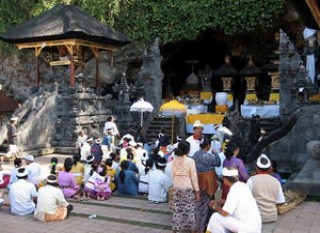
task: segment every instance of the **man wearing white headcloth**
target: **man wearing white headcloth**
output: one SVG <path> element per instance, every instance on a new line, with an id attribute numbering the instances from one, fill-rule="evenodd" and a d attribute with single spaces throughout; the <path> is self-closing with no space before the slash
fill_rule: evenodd
<path id="1" fill-rule="evenodd" d="M 306 27 L 303 32 L 303 36 L 306 42 L 305 52 L 306 54 L 306 67 L 307 75 L 312 83 L 315 83 L 315 74 L 316 76 L 315 67 L 315 63 L 316 43 L 316 38 L 315 33 L 316 35 L 316 30 L 309 28 Z"/>
<path id="2" fill-rule="evenodd" d="M 225 167 L 222 172 L 223 178 L 223 182 L 228 186 L 230 186 L 230 190 L 228 194 L 227 198 L 223 204 L 223 200 L 215 200 L 210 202 L 210 207 L 216 212 L 212 214 L 207 229 L 207 233 L 221 233 L 230 232 L 253 233 L 261 233 L 261 219 L 259 211 L 255 200 L 254 199 L 250 190 L 245 183 L 239 181 L 238 172 L 237 168 L 229 168 Z"/>
<path id="3" fill-rule="evenodd" d="M 279 181 L 270 174 L 272 171 L 272 167 L 270 159 L 263 153 L 257 160 L 256 165 L 256 169 L 257 175 L 253 176 L 247 180 L 247 184 L 251 191 L 257 203 L 261 216 L 263 223 L 268 223 L 273 222 L 277 220 L 277 207 L 286 202 L 281 185 Z"/>
<path id="4" fill-rule="evenodd" d="M 202 124 L 200 120 L 196 120 L 193 125 L 193 131 L 194 131 L 193 135 L 190 136 L 185 140 L 190 143 L 190 150 L 188 155 L 189 157 L 193 157 L 194 153 L 200 150 L 200 141 L 202 138 L 202 136 L 204 128 L 203 122 Z"/>

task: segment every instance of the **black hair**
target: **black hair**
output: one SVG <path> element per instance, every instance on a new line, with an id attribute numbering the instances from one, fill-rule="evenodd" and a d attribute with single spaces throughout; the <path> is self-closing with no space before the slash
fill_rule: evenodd
<path id="1" fill-rule="evenodd" d="M 14 161 L 14 167 L 16 168 L 20 166 L 22 162 L 23 161 L 19 158 L 16 158 Z"/>
<path id="2" fill-rule="evenodd" d="M 66 158 L 64 162 L 64 168 L 66 172 L 70 172 L 71 168 L 72 168 L 73 162 L 71 158 Z"/>
<path id="3" fill-rule="evenodd" d="M 110 156 L 112 160 L 115 160 L 116 156 L 117 155 L 113 152 L 108 155 Z"/>
<path id="4" fill-rule="evenodd" d="M 51 167 L 50 174 L 56 174 L 56 167 L 58 163 L 58 158 L 56 157 L 52 157 L 51 160 Z"/>
<path id="5" fill-rule="evenodd" d="M 80 160 L 81 156 L 80 154 L 77 154 L 73 155 L 73 164 L 75 167 Z"/>
<path id="6" fill-rule="evenodd" d="M 203 136 L 200 142 L 200 148 L 204 149 L 205 148 L 209 145 L 210 145 L 211 142 L 210 141 L 207 137 Z"/>
<path id="7" fill-rule="evenodd" d="M 102 169 L 99 173 L 99 175 L 105 177 L 107 174 L 107 168 L 105 164 L 101 164 L 100 166 Z"/>
<path id="8" fill-rule="evenodd" d="M 165 167 L 166 166 L 159 166 L 158 163 L 166 164 L 167 162 L 168 161 L 164 158 L 162 157 L 157 161 L 156 166 L 156 168 L 159 169 L 163 170 Z"/>
<path id="9" fill-rule="evenodd" d="M 127 159 L 131 161 L 134 159 L 134 153 L 133 155 L 132 151 L 129 151 L 127 154 Z"/>
<path id="10" fill-rule="evenodd" d="M 105 163 L 106 165 L 111 167 L 113 163 L 113 161 L 110 157 L 109 159 L 106 159 Z"/>
<path id="11" fill-rule="evenodd" d="M 230 160 L 234 154 L 234 152 L 238 147 L 239 149 L 239 143 L 237 141 L 233 140 L 232 140 L 228 142 L 225 149 L 225 155 L 227 160 Z"/>
<path id="12" fill-rule="evenodd" d="M 18 173 L 24 173 L 26 169 L 26 168 L 23 167 L 18 169 Z M 18 179 L 27 179 L 28 177 L 28 175 L 24 175 L 26 176 L 20 177 L 17 176 Z"/>
<path id="13" fill-rule="evenodd" d="M 229 182 L 233 184 L 234 183 L 240 180 L 239 179 L 237 176 L 224 176 L 224 178 L 226 178 Z"/>
<path id="14" fill-rule="evenodd" d="M 53 175 L 55 174 L 50 174 L 47 178 L 47 180 L 52 180 L 52 181 L 57 179 L 57 176 Z M 55 186 L 55 187 L 59 186 L 58 182 L 52 183 L 47 182 L 47 185 Z"/>
<path id="15" fill-rule="evenodd" d="M 119 177 L 121 182 L 124 183 L 125 176 L 125 172 L 123 171 L 128 170 L 129 166 L 129 162 L 125 160 L 126 161 L 122 161 L 120 165 L 121 169 L 120 174 L 119 172 Z"/>
<path id="16" fill-rule="evenodd" d="M 93 174 L 93 172 L 97 171 L 98 167 L 98 164 L 94 163 L 92 163 L 91 168 L 90 174 L 88 175 L 92 176 Z"/>
<path id="17" fill-rule="evenodd" d="M 188 154 L 190 150 L 190 143 L 184 140 L 182 142 L 181 140 L 178 144 L 177 148 L 175 150 L 175 155 L 180 156 L 182 156 Z"/>
<path id="18" fill-rule="evenodd" d="M 274 172 L 277 172 L 277 162 L 274 160 L 270 159 L 272 167 Z"/>
<path id="19" fill-rule="evenodd" d="M 113 117 L 111 116 L 109 116 L 106 121 L 110 122 L 111 121 L 113 120 Z"/>
<path id="20" fill-rule="evenodd" d="M 153 159 L 148 159 L 147 161 L 146 159 L 145 169 L 145 173 L 146 175 L 153 166 L 153 162 L 154 163 Z"/>

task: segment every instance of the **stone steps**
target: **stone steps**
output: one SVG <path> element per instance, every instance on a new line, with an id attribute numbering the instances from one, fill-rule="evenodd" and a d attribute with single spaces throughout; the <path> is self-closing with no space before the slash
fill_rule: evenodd
<path id="1" fill-rule="evenodd" d="M 167 134 L 171 132 L 172 122 L 172 118 L 168 117 L 155 117 L 150 123 L 146 131 L 146 138 L 147 136 L 148 140 L 155 141 L 159 138 L 158 137 L 161 127 L 162 128 L 166 131 Z"/>
<path id="2" fill-rule="evenodd" d="M 132 198 L 121 198 L 113 196 L 108 200 L 106 201 L 97 201 L 93 200 L 85 201 L 80 202 L 70 201 L 74 207 L 74 209 L 71 215 L 74 216 L 85 217 L 87 218 L 91 215 L 95 214 L 97 220 L 102 221 L 108 221 L 115 222 L 137 226 L 141 226 L 156 229 L 171 230 L 171 215 L 167 203 L 155 204 L 149 204 L 147 200 L 138 199 Z"/>

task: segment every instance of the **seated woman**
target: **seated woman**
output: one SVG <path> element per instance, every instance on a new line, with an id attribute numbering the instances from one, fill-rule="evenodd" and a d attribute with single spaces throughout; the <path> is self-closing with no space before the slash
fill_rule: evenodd
<path id="1" fill-rule="evenodd" d="M 118 187 L 118 193 L 121 195 L 128 195 L 137 196 L 138 194 L 138 188 L 139 180 L 136 176 L 134 172 L 130 170 L 128 170 L 129 166 L 129 162 L 125 160 L 126 161 L 122 161 L 120 165 L 121 169 L 121 170 L 116 176 Z"/>
<path id="2" fill-rule="evenodd" d="M 110 157 L 108 160 L 107 158 L 105 163 L 106 167 L 106 172 L 109 177 L 110 175 L 110 183 L 109 185 L 112 191 L 114 191 L 116 188 L 115 176 L 116 174 L 116 169 L 112 167 L 113 165 L 113 161 Z"/>
<path id="3" fill-rule="evenodd" d="M 109 186 L 110 181 L 110 177 L 108 176 L 107 175 L 105 166 L 103 167 L 101 172 L 99 173 L 98 174 L 98 169 L 99 169 L 98 165 L 94 163 L 93 165 L 92 163 L 92 168 L 88 180 L 85 184 L 84 189 L 84 197 L 86 198 L 91 197 L 89 198 L 100 200 L 104 200 L 109 199 L 109 198 L 111 194 L 111 190 Z"/>
<path id="4" fill-rule="evenodd" d="M 77 154 L 73 156 L 73 163 L 72 168 L 70 172 L 74 175 L 77 185 L 81 186 L 82 184 L 84 173 L 84 165 L 80 161 L 81 156 L 78 154 Z"/>
<path id="5" fill-rule="evenodd" d="M 226 158 L 223 163 L 223 167 L 233 167 L 237 169 L 239 174 L 239 180 L 243 182 L 245 182 L 248 180 L 249 176 L 248 172 L 243 162 L 240 158 L 236 158 L 239 154 L 240 150 L 240 146 L 238 142 L 233 140 L 232 140 L 228 142 L 225 150 L 225 154 Z M 222 199 L 226 199 L 229 191 L 229 187 L 223 183 L 222 186 Z"/>
<path id="6" fill-rule="evenodd" d="M 58 158 L 56 157 L 52 157 L 50 163 L 49 167 L 50 173 L 51 174 L 56 175 L 60 174 L 58 173 L 63 170 L 61 166 L 59 165 L 58 164 Z"/>
<path id="7" fill-rule="evenodd" d="M 79 194 L 78 196 L 79 187 L 76 183 L 76 181 L 74 175 L 71 173 L 70 173 L 73 163 L 72 159 L 70 158 L 66 158 L 64 164 L 64 171 L 60 172 L 58 177 L 58 181 L 59 185 L 62 190 L 65 197 L 65 198 L 69 198 L 73 197 L 78 200 L 79 200 Z"/>

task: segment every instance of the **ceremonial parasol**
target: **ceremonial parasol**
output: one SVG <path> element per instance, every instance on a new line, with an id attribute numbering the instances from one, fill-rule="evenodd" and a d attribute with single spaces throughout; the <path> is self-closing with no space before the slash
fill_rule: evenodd
<path id="1" fill-rule="evenodd" d="M 174 117 L 176 116 L 180 116 L 186 114 L 187 110 L 187 107 L 176 100 L 172 100 L 164 104 L 160 107 L 160 112 L 161 110 L 162 115 L 167 116 L 172 116 L 172 122 L 171 139 L 171 141 L 173 145 L 174 131 Z"/>
<path id="2" fill-rule="evenodd" d="M 141 99 L 134 103 L 133 104 L 130 108 L 130 112 L 140 112 L 141 114 L 141 127 L 143 124 L 143 113 L 146 112 L 152 112 L 154 108 L 151 104 L 152 103 L 150 103 L 146 101 L 142 98 L 139 98 Z"/>

